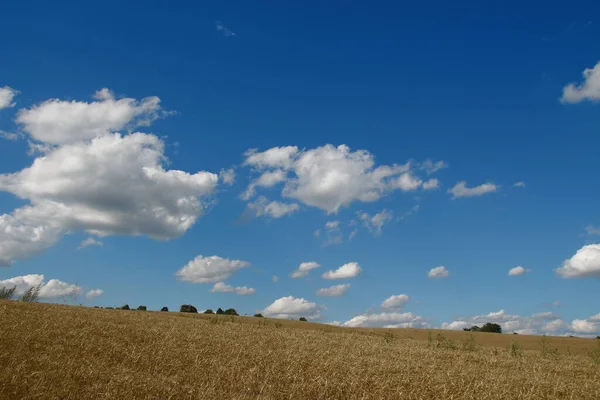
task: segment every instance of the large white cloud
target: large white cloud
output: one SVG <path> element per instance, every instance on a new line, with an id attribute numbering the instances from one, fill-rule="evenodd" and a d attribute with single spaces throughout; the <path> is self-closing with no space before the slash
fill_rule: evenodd
<path id="1" fill-rule="evenodd" d="M 216 282 L 211 290 L 211 292 L 234 293 L 241 295 L 250 295 L 255 293 L 255 288 L 250 288 L 246 286 L 238 287 L 234 287 L 229 285 L 224 282 Z"/>
<path id="2" fill-rule="evenodd" d="M 582 336 L 593 336 L 600 333 L 600 314 L 584 319 L 576 319 L 570 324 L 561 319 L 559 316 L 551 312 L 546 312 L 525 316 L 507 314 L 503 309 L 489 314 L 470 317 L 460 318 L 454 321 L 442 323 L 441 328 L 446 329 L 460 330 L 475 325 L 481 326 L 487 322 L 496 323 L 502 326 L 503 331 L 508 333 L 515 332 L 522 334 L 550 334 L 557 335 L 578 334 Z"/>
<path id="3" fill-rule="evenodd" d="M 44 275 L 38 274 L 31 274 L 29 275 L 19 276 L 0 281 L 0 287 L 4 287 L 9 288 L 16 287 L 15 294 L 20 295 L 32 287 L 41 286 L 39 297 L 43 299 L 51 299 L 61 297 L 75 297 L 80 295 L 82 291 L 82 287 L 75 285 L 66 283 L 56 279 L 52 279 L 47 282 L 46 283 Z"/>
<path id="4" fill-rule="evenodd" d="M 349 284 L 341 284 L 337 285 L 334 285 L 330 287 L 326 288 L 319 288 L 316 292 L 317 295 L 322 296 L 338 297 L 344 295 L 351 285 Z"/>
<path id="5" fill-rule="evenodd" d="M 323 279 L 333 280 L 340 279 L 345 279 L 352 278 L 357 276 L 361 273 L 362 269 L 357 262 L 350 262 L 343 265 L 336 270 L 332 270 L 325 272 L 322 276 Z"/>
<path id="6" fill-rule="evenodd" d="M 7 86 L 3 86 L 5 87 L 0 87 L 0 109 L 12 107 L 14 106 L 14 102 L 13 101 L 14 97 L 18 94 L 18 91 Z"/>
<path id="7" fill-rule="evenodd" d="M 101 289 L 91 289 L 93 290 L 89 290 L 86 294 L 87 299 L 90 300 L 100 296 L 104 294 L 104 291 Z"/>
<path id="8" fill-rule="evenodd" d="M 250 266 L 250 262 L 239 260 L 232 260 L 216 256 L 203 257 L 202 255 L 198 255 L 185 266 L 175 273 L 179 280 L 196 283 L 209 283 L 223 281 L 230 277 L 238 270 Z"/>
<path id="9" fill-rule="evenodd" d="M 146 126 L 161 115 L 160 99 L 154 96 L 145 98 L 140 101 L 132 98 L 122 98 L 117 100 L 109 90 L 105 88 L 96 92 L 94 102 L 71 101 L 52 99 L 46 101 L 29 109 L 23 109 L 19 111 L 16 120 L 29 135 L 35 140 L 50 144 L 65 144 L 96 137 L 121 130 L 127 127 Z"/>
<path id="10" fill-rule="evenodd" d="M 47 153 L 35 159 L 31 166 L 13 174 L 0 174 L 0 189 L 30 201 L 31 205 L 0 216 L 0 238 L 8 238 L 0 241 L 0 259 L 7 263 L 18 258 L 24 258 L 56 243 L 65 232 L 81 230 L 100 236 L 119 234 L 124 235 L 146 235 L 158 239 L 176 238 L 186 232 L 203 213 L 205 206 L 201 199 L 210 195 L 218 183 L 218 175 L 207 172 L 199 172 L 192 174 L 182 171 L 165 169 L 164 143 L 155 135 L 138 133 L 127 135 L 109 134 L 86 141 L 73 143 L 50 149 Z"/>
<path id="11" fill-rule="evenodd" d="M 600 244 L 591 244 L 584 246 L 580 249 L 569 259 L 564 261 L 562 266 L 555 271 L 563 278 L 582 278 L 591 277 L 600 278 Z"/>
<path id="12" fill-rule="evenodd" d="M 404 307 L 410 300 L 409 296 L 405 294 L 401 294 L 399 295 L 393 295 L 386 299 L 382 302 L 381 307 L 387 309 L 400 309 Z"/>
<path id="13" fill-rule="evenodd" d="M 374 156 L 366 150 L 351 151 L 347 145 L 334 146 L 329 144 L 317 148 L 301 151 L 296 146 L 276 147 L 259 153 L 256 149 L 247 150 L 245 164 L 263 172 L 261 176 L 252 182 L 242 197 L 251 198 L 257 186 L 271 186 L 280 182 L 286 182 L 282 191 L 282 196 L 295 199 L 307 205 L 317 207 L 329 213 L 337 213 L 341 207 L 348 206 L 354 201 L 373 202 L 393 190 L 412 191 L 422 188 L 431 189 L 437 187 L 437 180 L 424 182 L 411 171 L 411 163 L 401 164 L 375 166 Z M 428 165 L 424 169 L 435 170 L 435 166 Z"/>
<path id="14" fill-rule="evenodd" d="M 470 188 L 465 185 L 467 185 L 466 181 L 461 181 L 447 191 L 452 194 L 454 198 L 469 197 L 480 196 L 489 193 L 497 191 L 498 187 L 492 183 L 486 183 Z"/>
<path id="15" fill-rule="evenodd" d="M 392 312 L 381 312 L 383 313 L 365 314 L 356 316 L 344 323 L 343 326 L 348 327 L 377 327 L 400 328 L 424 328 L 429 326 L 426 320 L 421 317 L 409 312 L 404 313 Z"/>
<path id="16" fill-rule="evenodd" d="M 302 262 L 299 266 L 291 275 L 292 278 L 298 278 L 306 276 L 312 270 L 321 267 L 321 265 L 316 262 L 312 261 L 310 262 Z"/>
<path id="17" fill-rule="evenodd" d="M 296 319 L 303 317 L 310 319 L 319 319 L 321 315 L 320 312 L 320 306 L 303 298 L 296 298 L 292 296 L 286 296 L 288 297 L 283 297 L 276 300 L 262 311 L 265 316 L 269 317 L 285 319 Z"/>
<path id="18" fill-rule="evenodd" d="M 574 83 L 570 83 L 563 88 L 563 93 L 561 99 L 562 102 L 569 103 L 577 103 L 585 100 L 596 101 L 600 101 L 600 61 L 592 68 L 586 68 L 583 72 L 584 82 L 578 85 Z"/>

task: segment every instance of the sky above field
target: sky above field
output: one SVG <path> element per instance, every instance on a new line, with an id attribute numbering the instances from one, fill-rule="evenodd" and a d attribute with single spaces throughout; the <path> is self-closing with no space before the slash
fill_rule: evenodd
<path id="1" fill-rule="evenodd" d="M 507 332 L 600 335 L 600 216 L 599 212 L 600 40 L 600 3 L 575 1 L 561 7 L 546 3 L 504 1 L 501 7 L 478 2 L 400 4 L 392 1 L 358 5 L 345 2 L 195 2 L 127 4 L 109 1 L 89 5 L 24 1 L 3 4 L 0 46 L 0 286 L 17 286 L 17 292 L 42 283 L 42 300 L 104 306 L 145 305 L 153 309 L 193 303 L 199 310 L 233 307 L 240 313 L 309 319 L 349 326 L 440 327 L 454 329 L 497 321 Z"/>

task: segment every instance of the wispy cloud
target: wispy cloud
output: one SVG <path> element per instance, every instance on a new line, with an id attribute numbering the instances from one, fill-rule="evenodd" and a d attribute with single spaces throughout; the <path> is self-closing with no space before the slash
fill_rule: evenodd
<path id="1" fill-rule="evenodd" d="M 226 37 L 232 37 L 237 36 L 236 33 L 227 28 L 221 21 L 216 21 L 216 30 L 221 33 Z"/>

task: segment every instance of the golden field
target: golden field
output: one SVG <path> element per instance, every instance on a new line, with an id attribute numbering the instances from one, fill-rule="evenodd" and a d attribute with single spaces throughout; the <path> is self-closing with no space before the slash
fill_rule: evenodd
<path id="1" fill-rule="evenodd" d="M 600 347 L 595 339 L 557 338 L 542 339 L 533 336 L 408 329 L 364 329 L 342 328 L 319 324 L 248 317 L 212 316 L 196 314 L 112 310 L 49 304 L 0 301 L 0 399 L 600 399 Z"/>

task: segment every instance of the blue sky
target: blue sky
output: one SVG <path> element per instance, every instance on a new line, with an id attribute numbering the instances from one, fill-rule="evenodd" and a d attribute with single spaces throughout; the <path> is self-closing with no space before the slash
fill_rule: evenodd
<path id="1" fill-rule="evenodd" d="M 325 322 L 339 321 L 350 326 L 421 326 L 457 328 L 489 319 L 519 332 L 599 335 L 600 219 L 597 211 L 600 90 L 600 55 L 597 48 L 600 23 L 592 18 L 600 9 L 594 2 L 571 2 L 568 7 L 510 2 L 496 9 L 477 2 L 401 6 L 392 1 L 360 6 L 343 2 L 284 4 L 237 2 L 177 5 L 147 2 L 143 8 L 108 2 L 82 9 L 80 4 L 16 2 L 4 6 L 0 32 L 0 248 L 0 280 L 24 288 L 39 281 L 47 285 L 44 301 L 64 301 L 66 290 L 81 293 L 75 301 L 90 305 L 171 307 L 190 302 L 200 309 L 233 307 L 247 315 L 260 311 L 283 317 L 311 316 Z M 305 277 L 290 277 L 305 262 L 319 263 Z M 345 265 L 341 279 L 323 279 L 322 274 Z M 443 265 L 449 276 L 428 277 L 428 271 Z M 336 286 L 338 296 L 319 296 L 316 290 Z M 87 300 L 87 291 L 101 288 L 102 295 Z M 516 266 L 523 266 L 523 275 L 507 275 Z M 389 296 L 407 294 L 385 303 Z"/>

